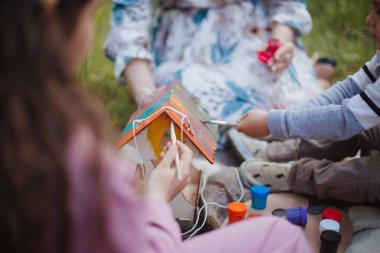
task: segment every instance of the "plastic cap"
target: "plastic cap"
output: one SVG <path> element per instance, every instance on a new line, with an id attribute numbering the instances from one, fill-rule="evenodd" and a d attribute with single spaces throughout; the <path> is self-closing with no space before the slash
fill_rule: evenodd
<path id="1" fill-rule="evenodd" d="M 228 212 L 230 215 L 239 216 L 244 216 L 246 214 L 247 210 L 246 204 L 238 202 L 233 202 L 228 205 Z"/>
<path id="2" fill-rule="evenodd" d="M 269 194 L 269 188 L 267 186 L 263 185 L 256 185 L 251 187 L 251 193 L 252 197 L 262 198 L 266 198 Z"/>
<path id="3" fill-rule="evenodd" d="M 321 220 L 319 228 L 320 230 L 320 232 L 322 232 L 326 230 L 330 230 L 334 231 L 339 232 L 340 228 L 340 224 L 337 221 L 329 219 L 323 219 L 325 220 Z"/>
<path id="4" fill-rule="evenodd" d="M 339 244 L 341 241 L 341 236 L 339 232 L 334 231 L 330 230 L 326 230 L 321 233 L 320 238 L 321 242 L 329 244 Z"/>
<path id="5" fill-rule="evenodd" d="M 293 208 L 289 208 L 285 210 L 286 212 L 286 216 L 287 220 L 294 224 L 303 226 L 307 224 L 307 211 L 305 207 L 303 206 L 299 206 L 301 207 Z"/>
<path id="6" fill-rule="evenodd" d="M 329 219 L 337 221 L 339 223 L 340 223 L 342 219 L 342 215 L 340 211 L 330 208 L 326 208 L 322 213 L 322 219 Z"/>

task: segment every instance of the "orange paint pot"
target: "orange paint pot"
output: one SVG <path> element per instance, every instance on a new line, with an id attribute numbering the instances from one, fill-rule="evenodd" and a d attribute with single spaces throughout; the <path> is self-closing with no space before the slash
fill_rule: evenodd
<path id="1" fill-rule="evenodd" d="M 228 220 L 228 224 L 231 224 L 245 219 L 245 215 L 247 211 L 247 208 L 245 204 L 243 203 L 237 202 L 233 202 L 229 204 L 227 209 L 228 211 L 229 216 Z"/>
<path id="2" fill-rule="evenodd" d="M 263 217 L 263 215 L 262 214 L 258 214 L 252 213 L 253 214 L 249 214 L 246 219 L 250 219 L 254 218 Z"/>

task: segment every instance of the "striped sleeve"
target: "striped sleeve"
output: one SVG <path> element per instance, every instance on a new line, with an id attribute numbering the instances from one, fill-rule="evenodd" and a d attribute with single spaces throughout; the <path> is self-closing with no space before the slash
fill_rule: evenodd
<path id="1" fill-rule="evenodd" d="M 335 88 L 331 88 L 315 101 L 314 106 L 306 106 L 296 110 L 272 110 L 268 112 L 268 125 L 272 136 L 276 138 L 281 138 L 298 137 L 308 139 L 319 139 L 340 140 L 347 139 L 357 134 L 380 124 L 380 64 L 378 60 L 377 53 L 374 58 L 356 73 L 344 81 Z"/>
<path id="2" fill-rule="evenodd" d="M 380 124 L 380 80 L 377 80 L 375 83 L 368 85 L 364 91 L 350 99 L 347 105 L 349 109 L 350 109 L 354 116 L 363 127 L 363 128 L 368 129 Z"/>

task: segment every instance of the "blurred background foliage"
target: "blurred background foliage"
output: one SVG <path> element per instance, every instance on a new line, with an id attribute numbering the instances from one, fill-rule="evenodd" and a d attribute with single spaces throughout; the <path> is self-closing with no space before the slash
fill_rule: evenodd
<path id="1" fill-rule="evenodd" d="M 364 0 L 357 1 L 347 0 L 335 0 L 331 1 L 321 0 L 307 0 L 309 10 L 313 18 L 314 26 L 312 32 L 303 38 L 304 46 L 310 56 L 325 56 L 335 58 L 338 63 L 335 81 L 341 80 L 347 75 L 354 72 L 364 64 L 376 51 L 366 24 L 365 23 L 365 18 L 370 9 L 370 0 Z M 112 116 L 113 123 L 117 128 L 122 129 L 131 114 L 136 108 L 135 104 L 128 88 L 124 85 L 118 85 L 113 76 L 113 65 L 104 55 L 102 47 L 109 29 L 109 16 L 112 5 L 112 1 L 108 0 L 103 0 L 95 15 L 96 33 L 93 45 L 87 57 L 77 73 L 78 78 L 81 84 L 92 92 L 103 101 L 106 109 Z"/>
<path id="2" fill-rule="evenodd" d="M 375 49 L 368 27 L 365 22 L 365 18 L 371 9 L 370 0 L 362 0 L 358 1 L 342 0 L 325 1 L 323 0 L 310 0 L 306 3 L 312 16 L 314 25 L 311 33 L 303 38 L 304 46 L 310 55 L 317 53 L 321 56 L 326 56 L 335 58 L 338 63 L 337 72 L 335 81 L 341 80 L 349 74 L 354 72 L 373 56 Z"/>

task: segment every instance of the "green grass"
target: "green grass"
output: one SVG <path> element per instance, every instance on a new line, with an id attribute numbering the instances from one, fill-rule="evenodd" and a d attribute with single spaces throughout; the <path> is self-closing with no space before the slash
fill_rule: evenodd
<path id="1" fill-rule="evenodd" d="M 365 23 L 365 18 L 370 9 L 370 0 L 364 0 L 357 1 L 347 0 L 335 0 L 331 1 L 313 0 L 307 1 L 309 10 L 313 18 L 314 26 L 312 32 L 304 38 L 304 45 L 310 55 L 317 51 L 322 56 L 327 56 L 335 58 L 338 62 L 337 73 L 335 80 L 342 80 L 349 74 L 354 72 L 373 56 L 375 49 L 372 39 L 367 26 Z"/>
<path id="2" fill-rule="evenodd" d="M 316 52 L 321 56 L 327 56 L 335 58 L 338 62 L 336 80 L 341 80 L 346 76 L 359 68 L 372 56 L 375 51 L 373 43 L 364 20 L 370 8 L 369 0 L 351 1 L 353 0 L 336 0 L 332 1 L 312 0 L 308 0 L 308 7 L 313 17 L 314 27 L 310 35 L 304 38 L 304 45 L 310 55 Z M 137 108 L 127 87 L 117 84 L 113 76 L 113 64 L 105 58 L 102 47 L 109 29 L 109 15 L 111 7 L 111 1 L 103 1 L 95 16 L 95 22 L 97 26 L 96 33 L 92 48 L 77 74 L 80 82 L 89 89 L 104 102 L 106 110 L 111 114 L 113 120 L 113 124 L 120 129 L 124 126 L 132 112 Z"/>
<path id="3" fill-rule="evenodd" d="M 94 21 L 96 25 L 96 32 L 92 47 L 82 65 L 77 73 L 77 76 L 81 84 L 87 88 L 103 101 L 106 109 L 110 114 L 114 124 L 117 128 L 122 129 L 133 111 L 135 111 L 136 106 L 128 88 L 124 85 L 119 85 L 113 75 L 113 63 L 106 58 L 103 52 L 102 48 L 109 30 L 109 18 L 111 7 L 111 1 L 102 1 L 100 7 L 95 14 Z"/>

